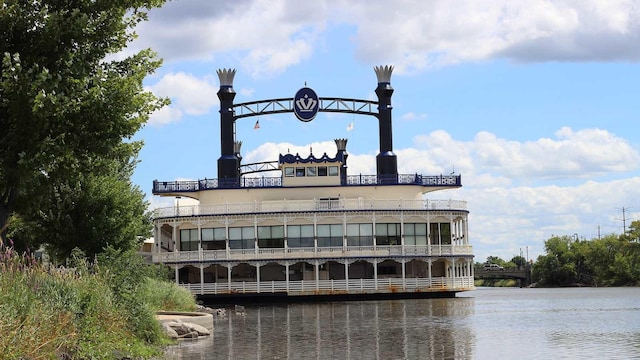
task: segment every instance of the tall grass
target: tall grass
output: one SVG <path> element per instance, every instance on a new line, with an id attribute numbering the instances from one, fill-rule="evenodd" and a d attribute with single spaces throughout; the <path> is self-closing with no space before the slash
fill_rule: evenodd
<path id="1" fill-rule="evenodd" d="M 110 258 L 112 262 L 90 267 L 80 256 L 74 260 L 76 266 L 74 271 L 49 270 L 33 261 L 27 254 L 15 254 L 11 248 L 1 247 L 0 252 L 0 335 L 0 358 L 5 359 L 102 359 L 145 358 L 159 354 L 161 346 L 168 342 L 155 318 L 155 311 L 166 305 L 176 304 L 177 308 L 167 310 L 183 310 L 196 307 L 191 294 L 174 295 L 180 293 L 176 286 L 157 279 L 151 280 L 149 268 L 133 253 L 108 250 L 103 260 Z M 159 301 L 173 298 L 181 300 Z"/>

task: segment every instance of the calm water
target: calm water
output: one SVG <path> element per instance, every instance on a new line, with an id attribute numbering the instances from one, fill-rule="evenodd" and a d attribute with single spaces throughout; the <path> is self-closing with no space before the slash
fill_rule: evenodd
<path id="1" fill-rule="evenodd" d="M 226 318 L 216 318 L 214 336 L 202 340 L 182 342 L 166 351 L 170 359 L 460 359 L 640 359 L 640 288 L 505 289 L 495 288 L 480 288 L 476 291 L 460 294 L 454 299 L 403 300 L 323 303 L 317 304 L 246 305 L 244 314 L 238 314 L 228 308 Z"/>

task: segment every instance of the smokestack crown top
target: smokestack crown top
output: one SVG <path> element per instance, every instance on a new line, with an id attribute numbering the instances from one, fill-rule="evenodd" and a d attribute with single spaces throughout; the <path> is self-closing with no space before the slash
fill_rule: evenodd
<path id="1" fill-rule="evenodd" d="M 379 66 L 375 66 L 374 69 L 375 72 L 378 80 L 378 83 L 390 83 L 390 80 L 392 72 L 394 67 L 392 65 L 388 65 L 382 66 L 383 65 Z"/>
<path id="2" fill-rule="evenodd" d="M 224 69 L 218 69 L 217 72 L 219 79 L 220 83 L 220 87 L 227 86 L 233 87 L 233 83 L 234 77 L 236 73 L 236 69 L 226 69 L 222 68 Z"/>

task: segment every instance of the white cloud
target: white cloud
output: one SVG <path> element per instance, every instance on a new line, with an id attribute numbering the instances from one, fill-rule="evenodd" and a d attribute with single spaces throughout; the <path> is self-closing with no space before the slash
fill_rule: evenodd
<path id="1" fill-rule="evenodd" d="M 200 78 L 182 72 L 165 74 L 157 83 L 148 86 L 148 90 L 152 91 L 155 95 L 163 97 L 169 97 L 172 102 L 170 106 L 164 108 L 152 115 L 149 123 L 158 125 L 180 120 L 184 114 L 191 115 L 200 115 L 208 113 L 212 107 L 216 106 L 219 102 L 217 96 L 218 87 L 216 81 L 211 76 L 204 78 Z"/>
<path id="2" fill-rule="evenodd" d="M 303 2 L 288 0 L 264 0 L 227 2 L 223 4 L 206 0 L 191 0 L 186 2 L 168 2 L 163 8 L 154 10 L 150 14 L 150 21 L 140 25 L 137 30 L 140 38 L 131 46 L 129 51 L 149 47 L 153 48 L 163 58 L 168 61 L 181 60 L 203 60 L 207 61 L 227 55 L 233 58 L 234 63 L 241 62 L 249 74 L 268 75 L 278 73 L 310 56 L 316 35 L 322 31 L 329 16 L 325 2 L 321 1 Z"/>
<path id="3" fill-rule="evenodd" d="M 266 75 L 276 74 L 282 72 L 288 67 L 299 63 L 310 56 L 312 51 L 312 46 L 308 40 L 297 40 L 271 47 L 264 48 L 260 48 L 249 51 L 248 55 L 241 61 L 243 67 L 249 69 L 250 73 L 253 77 L 258 77 Z"/>
<path id="4" fill-rule="evenodd" d="M 421 114 L 417 114 L 413 112 L 409 112 L 401 116 L 402 121 L 403 120 L 410 121 L 423 120 L 427 119 L 428 115 L 423 113 Z"/>
<path id="5" fill-rule="evenodd" d="M 640 166 L 640 154 L 629 145 L 627 141 L 601 129 L 584 129 L 575 132 L 569 128 L 565 127 L 556 132 L 556 139 L 544 138 L 523 143 L 501 139 L 490 133 L 486 132 L 479 133 L 474 140 L 473 150 L 476 155 L 477 163 L 487 171 L 504 174 L 509 177 L 522 179 L 531 178 L 587 178 L 604 174 L 612 171 L 619 172 L 635 170 Z"/>
<path id="6" fill-rule="evenodd" d="M 602 2 L 580 1 L 549 1 L 537 0 L 516 2 L 508 0 L 482 1 L 433 1 L 405 0 L 392 3 L 350 2 L 353 7 L 351 13 L 358 29 L 356 34 L 357 56 L 365 62 L 382 62 L 395 64 L 400 72 L 421 70 L 427 67 L 496 58 L 507 58 L 520 61 L 592 61 L 617 60 L 640 61 L 640 49 L 635 45 L 640 39 L 640 9 L 635 1 L 622 0 Z"/>
<path id="7" fill-rule="evenodd" d="M 148 124 L 158 126 L 164 125 L 172 122 L 176 122 L 182 119 L 182 112 L 178 109 L 174 107 L 170 106 L 166 106 L 152 113 L 149 119 Z"/>
<path id="8" fill-rule="evenodd" d="M 395 63 L 397 73 L 419 71 L 429 67 L 495 58 L 504 58 L 520 61 L 640 61 L 640 7 L 635 0 L 587 1 L 560 0 L 554 1 L 539 0 L 521 1 L 503 0 L 477 1 L 473 0 L 447 1 L 402 0 L 374 2 L 362 0 L 301 2 L 292 0 L 261 0 L 214 3 L 207 0 L 191 0 L 187 2 L 169 2 L 162 8 L 151 11 L 149 22 L 141 24 L 137 30 L 140 36 L 128 51 L 151 47 L 168 61 L 183 59 L 241 62 L 247 72 L 255 76 L 276 74 L 312 56 L 314 47 L 323 43 L 327 27 L 346 23 L 356 31 L 350 39 L 355 43 L 355 57 L 368 64 Z"/>
<path id="9" fill-rule="evenodd" d="M 624 140 L 604 130 L 594 129 L 573 130 L 565 127 L 557 131 L 555 139 L 541 139 L 531 142 L 507 141 L 487 132 L 479 133 L 472 141 L 466 142 L 456 140 L 443 130 L 415 137 L 415 147 L 396 150 L 400 173 L 416 173 L 430 175 L 449 174 L 451 164 L 456 164 L 455 170 L 462 175 L 463 188 L 427 194 L 430 199 L 461 199 L 467 201 L 470 212 L 470 231 L 477 260 L 481 261 L 491 254 L 507 260 L 527 250 L 532 260 L 544 253 L 543 242 L 553 235 L 577 235 L 590 239 L 610 233 L 620 233 L 622 228 L 619 211 L 631 199 L 640 198 L 640 177 L 617 180 L 588 180 L 569 186 L 548 183 L 547 178 L 562 177 L 592 179 L 603 173 L 618 173 L 622 175 L 638 167 L 638 152 L 630 147 Z M 298 153 L 303 157 L 308 156 L 311 147 L 316 157 L 325 152 L 331 157 L 336 151 L 334 143 L 329 141 L 300 146 L 289 143 L 266 143 L 246 153 L 245 162 L 269 161 L 276 159 L 280 153 Z M 359 154 L 349 153 L 348 170 L 350 175 L 375 174 L 375 154 Z M 571 167 L 560 167 L 557 163 L 573 163 Z M 521 185 L 520 178 L 525 178 L 531 184 Z"/>

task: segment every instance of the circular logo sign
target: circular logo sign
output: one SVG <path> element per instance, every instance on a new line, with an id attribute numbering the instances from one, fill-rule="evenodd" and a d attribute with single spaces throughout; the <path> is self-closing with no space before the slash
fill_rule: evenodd
<path id="1" fill-rule="evenodd" d="M 308 87 L 304 87 L 297 91 L 295 95 L 293 100 L 294 102 L 293 106 L 294 112 L 297 118 L 302 121 L 308 122 L 314 119 L 318 111 L 319 107 L 319 99 L 315 91 Z"/>

